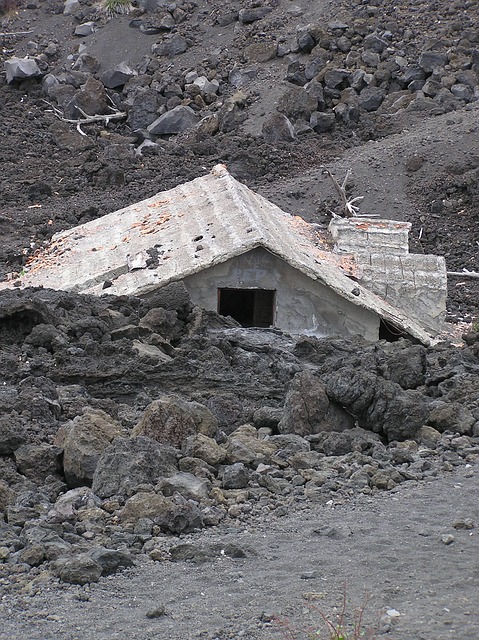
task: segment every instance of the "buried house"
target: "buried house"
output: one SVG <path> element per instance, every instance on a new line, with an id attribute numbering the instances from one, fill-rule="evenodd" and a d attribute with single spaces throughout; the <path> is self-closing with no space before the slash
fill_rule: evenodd
<path id="1" fill-rule="evenodd" d="M 174 281 L 183 281 L 194 304 L 234 318 L 244 326 L 277 327 L 290 333 L 307 333 L 320 336 L 358 334 L 371 341 L 397 335 L 408 335 L 429 344 L 443 327 L 446 298 L 446 272 L 443 258 L 408 253 L 409 223 L 382 220 L 333 218 L 328 232 L 283 211 L 233 178 L 223 165 L 217 165 L 209 174 L 90 222 L 55 235 L 49 246 L 33 257 L 20 281 L 1 284 L 15 287 L 40 286 L 83 293 L 146 296 Z"/>

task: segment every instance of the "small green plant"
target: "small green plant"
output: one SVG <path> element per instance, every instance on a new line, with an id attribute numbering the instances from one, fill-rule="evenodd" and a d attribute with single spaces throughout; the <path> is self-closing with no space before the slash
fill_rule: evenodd
<path id="1" fill-rule="evenodd" d="M 112 17 L 116 14 L 127 14 L 131 12 L 133 8 L 130 0 L 102 0 L 100 7 L 100 12 L 105 13 L 108 17 Z"/>

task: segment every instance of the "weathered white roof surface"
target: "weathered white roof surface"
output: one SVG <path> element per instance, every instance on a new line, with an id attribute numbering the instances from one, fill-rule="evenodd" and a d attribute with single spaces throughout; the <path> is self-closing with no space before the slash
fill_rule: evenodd
<path id="1" fill-rule="evenodd" d="M 433 341 L 432 336 L 404 313 L 349 278 L 347 274 L 354 276 L 357 268 L 353 258 L 332 253 L 330 244 L 302 219 L 288 214 L 232 177 L 223 165 L 217 165 L 209 174 L 103 217 L 54 236 L 50 245 L 30 262 L 26 275 L 21 278 L 21 287 L 38 286 L 101 295 L 145 295 L 160 287 L 261 246 L 311 278 L 322 282 L 351 303 L 370 310 L 425 343 Z M 147 251 L 154 248 L 158 251 L 159 261 L 152 267 L 140 268 L 148 256 Z M 104 289 L 104 281 L 111 281 L 112 285 Z M 13 285 L 1 282 L 0 287 Z"/>

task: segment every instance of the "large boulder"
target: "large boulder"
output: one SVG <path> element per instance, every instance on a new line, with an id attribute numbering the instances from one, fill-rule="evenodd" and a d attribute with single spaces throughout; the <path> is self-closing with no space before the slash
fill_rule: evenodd
<path id="1" fill-rule="evenodd" d="M 189 437 L 186 441 L 183 450 L 185 456 L 199 459 L 214 467 L 222 463 L 226 457 L 226 451 L 224 447 L 216 443 L 214 439 L 200 433 Z"/>
<path id="2" fill-rule="evenodd" d="M 101 565 L 97 562 L 87 553 L 82 553 L 67 557 L 60 558 L 55 565 L 54 569 L 56 574 L 61 581 L 73 584 L 82 585 L 97 582 L 101 576 L 103 571 Z"/>
<path id="3" fill-rule="evenodd" d="M 229 436 L 227 444 L 227 460 L 229 464 L 242 463 L 255 468 L 261 463 L 269 463 L 276 453 L 278 447 L 275 443 L 265 440 L 259 439 L 258 432 L 254 426 L 248 424 L 242 426 L 237 429 Z"/>
<path id="4" fill-rule="evenodd" d="M 323 431 L 341 431 L 354 427 L 354 418 L 340 407 L 333 403 L 327 395 L 325 385 L 311 373 L 307 371 L 296 373 L 291 383 L 286 396 L 283 416 L 279 423 L 278 428 L 281 433 L 293 433 L 303 437 Z"/>
<path id="5" fill-rule="evenodd" d="M 475 417 L 468 408 L 457 402 L 445 402 L 441 400 L 435 400 L 432 404 L 430 412 L 427 419 L 427 424 L 431 426 L 439 432 L 450 431 L 462 434 L 471 434 L 474 425 L 476 421 Z"/>
<path id="6" fill-rule="evenodd" d="M 118 438 L 109 445 L 98 461 L 93 477 L 92 487 L 95 494 L 103 498 L 110 497 L 114 495 L 130 495 L 139 485 L 148 484 L 155 485 L 159 478 L 174 475 L 177 471 L 176 463 L 177 459 L 176 452 L 172 448 L 145 437 L 134 437 L 129 439 Z"/>
<path id="7" fill-rule="evenodd" d="M 46 443 L 40 443 L 38 444 L 26 444 L 16 449 L 14 456 L 18 471 L 30 479 L 40 484 L 44 481 L 47 476 L 60 474 L 62 468 L 61 457 L 61 449 L 54 445 Z"/>
<path id="8" fill-rule="evenodd" d="M 151 47 L 152 53 L 156 56 L 172 57 L 186 52 L 188 48 L 188 43 L 185 37 L 177 33 L 167 37 L 162 40 Z"/>
<path id="9" fill-rule="evenodd" d="M 101 80 L 105 87 L 112 89 L 123 87 L 129 80 L 138 75 L 137 72 L 131 69 L 126 62 L 121 62 L 111 69 L 104 72 L 101 76 Z"/>
<path id="10" fill-rule="evenodd" d="M 80 118 L 85 118 L 84 114 L 91 115 L 105 114 L 109 112 L 109 101 L 103 83 L 91 76 L 89 76 L 86 81 L 64 108 L 65 117 L 73 119 Z"/>
<path id="11" fill-rule="evenodd" d="M 138 87 L 133 96 L 127 98 L 127 104 L 129 105 L 127 122 L 130 128 L 134 131 L 138 129 L 144 129 L 157 119 L 157 111 L 159 102 L 158 97 L 158 93 L 149 87 Z"/>
<path id="12" fill-rule="evenodd" d="M 150 519 L 157 525 L 166 532 L 177 534 L 189 532 L 202 527 L 203 521 L 200 509 L 196 505 L 177 494 L 172 499 L 156 493 L 141 492 L 134 495 L 126 502 L 120 514 L 120 520 L 125 523 L 134 524 L 144 517 Z"/>
<path id="13" fill-rule="evenodd" d="M 0 455 L 8 455 L 12 453 L 26 442 L 27 438 L 27 434 L 24 420 L 14 412 L 10 414 L 0 416 Z"/>
<path id="14" fill-rule="evenodd" d="M 378 434 L 366 430 L 359 427 L 354 428 L 340 433 L 336 432 L 324 432 L 313 437 L 311 444 L 314 450 L 322 453 L 328 456 L 339 456 L 344 455 L 350 452 L 364 452 L 370 450 L 376 445 L 382 443 Z"/>
<path id="15" fill-rule="evenodd" d="M 159 487 L 164 496 L 173 496 L 176 492 L 187 499 L 191 499 L 198 502 L 207 499 L 212 487 L 212 483 L 208 480 L 204 478 L 200 479 L 190 473 L 184 472 L 180 472 L 171 477 L 160 480 Z"/>
<path id="16" fill-rule="evenodd" d="M 317 98 L 302 87 L 293 87 L 284 93 L 282 97 L 278 100 L 277 110 L 289 118 L 293 120 L 300 118 L 308 121 L 311 115 L 318 108 L 318 102 Z"/>
<path id="17" fill-rule="evenodd" d="M 280 142 L 291 142 L 296 139 L 296 137 L 293 126 L 289 119 L 283 114 L 275 112 L 264 121 L 262 127 L 262 134 L 265 141 L 274 144 Z"/>
<path id="18" fill-rule="evenodd" d="M 165 444 L 169 444 L 175 447 L 181 447 L 187 438 L 199 432 L 211 437 L 216 433 L 218 422 L 209 409 L 200 403 L 186 401 L 175 396 L 166 396 L 151 403 L 147 408 L 142 418 L 132 431 L 133 436 L 145 436 Z"/>
<path id="19" fill-rule="evenodd" d="M 335 402 L 341 405 L 356 418 L 360 427 L 378 433 L 387 437 L 389 441 L 398 440 L 413 439 L 425 422 L 429 412 L 429 400 L 416 390 L 403 390 L 398 384 L 384 379 L 367 370 L 356 369 L 345 366 L 336 371 L 330 373 L 325 381 L 327 395 Z"/>
<path id="20" fill-rule="evenodd" d="M 36 61 L 32 58 L 25 57 L 25 58 L 12 57 L 5 62 L 6 79 L 9 84 L 15 81 L 19 81 L 31 78 L 40 77 L 42 73 Z"/>
<path id="21" fill-rule="evenodd" d="M 192 108 L 184 105 L 179 105 L 166 112 L 149 125 L 146 129 L 153 135 L 168 135 L 177 134 L 188 130 L 195 126 L 199 121 L 199 117 Z"/>
<path id="22" fill-rule="evenodd" d="M 83 415 L 75 418 L 67 429 L 63 445 L 64 451 L 63 464 L 66 482 L 69 487 L 76 487 L 84 485 L 91 485 L 93 477 L 99 458 L 111 442 L 117 437 L 121 437 L 122 433 L 120 426 L 107 414 L 100 410 L 87 407 Z"/>

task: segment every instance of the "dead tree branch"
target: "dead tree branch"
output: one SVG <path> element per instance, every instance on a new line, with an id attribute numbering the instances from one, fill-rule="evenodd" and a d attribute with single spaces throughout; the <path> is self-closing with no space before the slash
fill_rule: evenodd
<path id="1" fill-rule="evenodd" d="M 359 196 L 352 198 L 348 198 L 346 191 L 347 184 L 352 172 L 349 168 L 341 185 L 339 183 L 331 172 L 326 167 L 322 166 L 321 168 L 326 175 L 330 178 L 337 193 L 341 201 L 343 209 L 342 217 L 350 218 L 353 217 L 362 217 L 375 218 L 380 216 L 378 214 L 360 213 L 359 208 L 355 203 L 356 203 L 364 199 L 364 196 Z M 333 216 L 338 215 L 332 212 Z"/>
<path id="2" fill-rule="evenodd" d="M 20 36 L 28 35 L 32 33 L 33 33 L 33 29 L 29 31 L 11 32 L 4 32 L 0 33 L 0 37 L 8 37 L 15 36 L 13 37 Z"/>
<path id="3" fill-rule="evenodd" d="M 359 212 L 359 207 L 355 205 L 355 203 L 361 201 L 365 196 L 360 196 L 352 198 L 348 198 L 346 191 L 347 182 L 351 175 L 351 169 L 348 170 L 344 179 L 341 185 L 339 183 L 330 171 L 326 167 L 322 166 L 321 169 L 330 178 L 343 206 L 343 216 L 349 218 L 355 216 L 361 215 Z"/>
<path id="4" fill-rule="evenodd" d="M 451 271 L 446 271 L 447 275 L 454 276 L 464 277 L 476 279 L 479 279 L 479 272 L 475 272 L 469 271 L 465 269 L 461 272 Z"/>
<path id="5" fill-rule="evenodd" d="M 78 111 L 82 114 L 83 118 L 75 119 L 71 119 L 65 118 L 61 110 L 50 103 L 44 100 L 45 103 L 48 104 L 55 116 L 62 121 L 68 123 L 75 124 L 78 132 L 84 136 L 88 135 L 82 130 L 82 126 L 98 122 L 103 122 L 106 124 L 113 120 L 120 120 L 127 117 L 127 113 L 112 109 L 112 113 L 108 114 L 104 114 L 90 115 L 86 113 L 80 108 L 76 107 Z"/>

